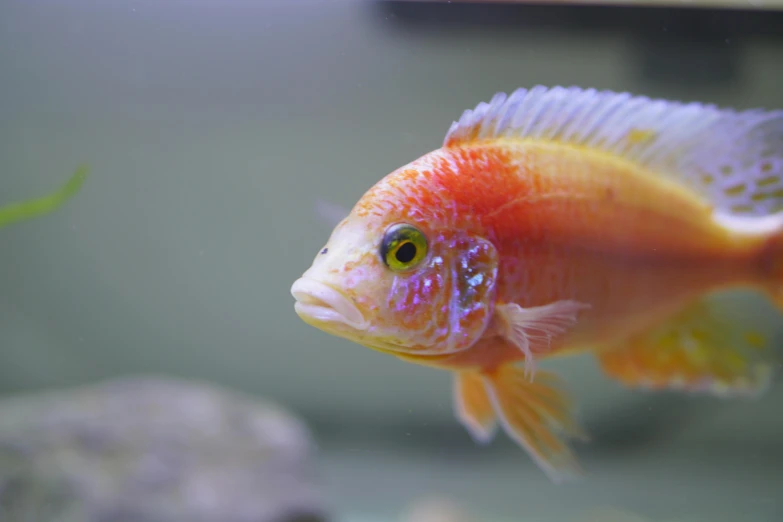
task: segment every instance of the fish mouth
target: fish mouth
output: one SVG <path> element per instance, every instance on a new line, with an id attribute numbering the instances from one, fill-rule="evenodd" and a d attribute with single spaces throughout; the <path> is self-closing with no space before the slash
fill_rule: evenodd
<path id="1" fill-rule="evenodd" d="M 294 282 L 291 288 L 291 294 L 296 299 L 295 308 L 296 313 L 303 319 L 308 319 L 320 323 L 343 324 L 357 330 L 365 330 L 368 326 L 368 322 L 353 301 L 337 290 L 328 285 L 308 278 L 302 277 Z"/>

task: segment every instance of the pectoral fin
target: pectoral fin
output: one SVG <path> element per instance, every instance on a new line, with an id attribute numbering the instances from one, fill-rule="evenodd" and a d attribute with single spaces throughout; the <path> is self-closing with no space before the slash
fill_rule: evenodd
<path id="1" fill-rule="evenodd" d="M 774 356 L 762 334 L 746 328 L 728 313 L 718 309 L 706 299 L 701 299 L 683 310 L 665 324 L 631 338 L 624 346 L 598 354 L 603 371 L 628 386 L 658 389 L 679 389 L 690 392 L 699 392 L 722 396 L 745 395 L 757 395 L 764 391 L 771 380 Z"/>
<path id="2" fill-rule="evenodd" d="M 587 435 L 575 419 L 571 402 L 564 392 L 556 376 L 546 371 L 539 371 L 532 382 L 528 381 L 522 369 L 512 366 L 504 366 L 489 374 L 481 374 L 487 394 L 501 424 L 508 435 L 527 451 L 537 464 L 555 483 L 582 475 L 582 470 L 565 440 L 567 436 L 587 440 Z"/>
<path id="3" fill-rule="evenodd" d="M 497 306 L 495 312 L 502 333 L 506 338 L 523 352 L 525 356 L 525 372 L 531 379 L 535 372 L 535 365 L 534 354 L 547 351 L 553 338 L 564 333 L 577 322 L 578 313 L 590 306 L 586 304 L 570 300 L 563 300 L 541 306 L 524 308 L 514 303 L 509 303 Z"/>

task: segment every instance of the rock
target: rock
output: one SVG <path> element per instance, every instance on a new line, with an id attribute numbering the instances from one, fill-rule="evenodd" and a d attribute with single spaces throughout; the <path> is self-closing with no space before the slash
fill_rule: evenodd
<path id="1" fill-rule="evenodd" d="M 309 522 L 326 520 L 324 503 L 315 483 L 311 461 L 314 445 L 305 424 L 276 405 L 203 383 L 150 377 L 120 379 L 82 388 L 8 398 L 0 402 L 0 520 L 7 522 Z"/>

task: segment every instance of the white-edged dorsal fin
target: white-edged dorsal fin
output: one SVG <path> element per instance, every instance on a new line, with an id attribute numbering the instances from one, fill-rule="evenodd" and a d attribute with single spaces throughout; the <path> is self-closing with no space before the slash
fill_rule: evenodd
<path id="1" fill-rule="evenodd" d="M 783 110 L 767 111 L 759 109 L 740 111 L 695 102 L 687 103 L 655 99 L 630 94 L 591 89 L 537 86 L 531 89 L 518 89 L 509 96 L 503 93 L 496 94 L 489 103 L 481 103 L 474 109 L 465 111 L 459 120 L 452 124 L 444 140 L 443 147 L 456 147 L 494 139 L 519 139 L 552 141 L 599 150 L 628 160 L 659 175 L 668 177 L 686 186 L 708 200 L 719 210 L 740 215 L 765 215 L 783 210 Z"/>

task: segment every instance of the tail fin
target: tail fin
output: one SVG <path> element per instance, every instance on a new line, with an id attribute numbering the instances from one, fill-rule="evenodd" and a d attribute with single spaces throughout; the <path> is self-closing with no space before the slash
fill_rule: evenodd
<path id="1" fill-rule="evenodd" d="M 770 220 L 775 219 L 777 222 L 777 227 L 775 232 L 771 236 L 762 255 L 762 268 L 765 279 L 765 288 L 769 297 L 778 309 L 783 313 L 783 212 L 768 217 Z"/>
<path id="2" fill-rule="evenodd" d="M 752 216 L 743 216 L 717 210 L 712 217 L 718 224 L 739 237 L 749 240 L 753 255 L 750 265 L 753 281 L 764 290 L 779 310 L 783 313 L 783 210 L 771 214 Z M 753 192 L 752 197 L 764 201 L 763 195 L 757 192 Z M 783 198 L 783 188 L 775 192 Z M 783 206 L 783 199 L 779 204 Z"/>
<path id="3" fill-rule="evenodd" d="M 484 391 L 501 425 L 510 437 L 523 447 L 541 469 L 556 483 L 579 476 L 583 472 L 571 450 L 564 439 L 569 436 L 587 441 L 587 435 L 574 418 L 571 402 L 563 391 L 558 378 L 552 373 L 541 370 L 537 371 L 532 382 L 525 375 L 524 369 L 508 365 L 489 373 L 475 374 L 484 383 Z M 486 434 L 494 419 L 485 414 L 483 418 L 488 419 L 480 433 Z M 477 382 L 472 378 L 471 383 Z"/>

